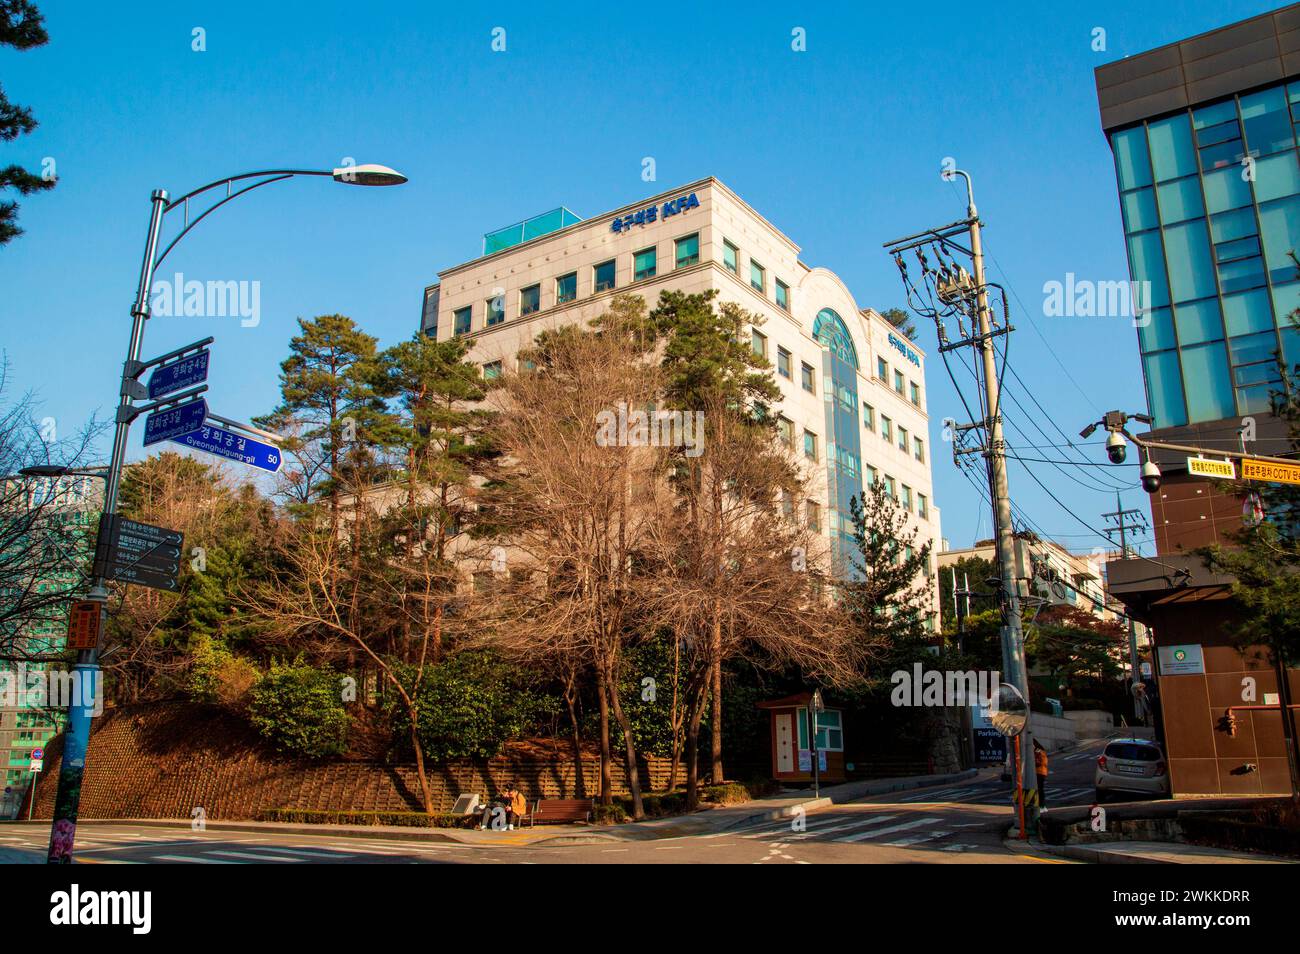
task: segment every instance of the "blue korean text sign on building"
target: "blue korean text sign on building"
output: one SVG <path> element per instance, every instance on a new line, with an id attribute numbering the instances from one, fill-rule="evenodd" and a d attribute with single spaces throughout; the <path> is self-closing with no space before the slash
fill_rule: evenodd
<path id="1" fill-rule="evenodd" d="M 611 232 L 621 232 L 629 230 L 634 226 L 644 226 L 700 206 L 700 202 L 694 192 L 665 202 L 662 207 L 653 205 L 621 217 L 615 217 L 611 223 Z"/>
<path id="2" fill-rule="evenodd" d="M 194 401 L 157 411 L 147 417 L 143 443 L 147 446 L 158 442 L 175 438 L 195 430 L 202 426 L 208 412 L 206 401 L 201 398 Z"/>
<path id="3" fill-rule="evenodd" d="M 188 433 L 172 438 L 174 442 L 230 460 L 239 462 L 274 473 L 280 469 L 282 457 L 278 447 L 214 425 L 208 424 Z"/>
<path id="4" fill-rule="evenodd" d="M 165 395 L 184 390 L 207 380 L 210 354 L 208 350 L 204 349 L 195 354 L 189 355 L 171 363 L 158 367 L 151 375 L 148 382 L 148 392 L 150 400 L 155 400 Z"/>

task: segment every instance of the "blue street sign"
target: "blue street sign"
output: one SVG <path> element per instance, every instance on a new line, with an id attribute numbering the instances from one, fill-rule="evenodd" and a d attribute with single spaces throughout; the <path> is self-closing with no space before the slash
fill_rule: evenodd
<path id="1" fill-rule="evenodd" d="M 147 417 L 144 441 L 145 446 L 175 438 L 193 431 L 200 427 L 207 416 L 208 410 L 206 401 L 201 398 L 190 402 L 154 412 Z"/>
<path id="2" fill-rule="evenodd" d="M 281 464 L 281 452 L 278 447 L 211 424 L 206 424 L 192 432 L 171 438 L 174 442 L 227 459 L 244 463 L 273 473 L 279 471 Z"/>
<path id="3" fill-rule="evenodd" d="M 160 366 L 151 374 L 148 383 L 148 395 L 152 401 L 169 394 L 187 389 L 207 381 L 210 353 L 206 348 L 196 353 L 189 355 L 171 363 Z"/>

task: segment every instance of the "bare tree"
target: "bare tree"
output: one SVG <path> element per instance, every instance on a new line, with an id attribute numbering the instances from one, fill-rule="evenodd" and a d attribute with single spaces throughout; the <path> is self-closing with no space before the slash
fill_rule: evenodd
<path id="1" fill-rule="evenodd" d="M 639 609 L 650 586 L 642 555 L 648 544 L 656 494 L 662 492 L 660 456 L 645 432 L 627 426 L 631 416 L 643 412 L 657 393 L 657 370 L 651 356 L 654 340 L 641 299 L 620 295 L 590 329 L 568 326 L 539 334 L 536 347 L 523 354 L 527 369 L 505 379 L 493 440 L 506 457 L 504 478 L 484 499 L 515 571 L 491 586 L 496 607 L 490 639 L 513 659 L 549 664 L 570 672 L 590 669 L 595 677 L 600 720 L 601 800 L 611 801 L 609 726 L 612 720 L 622 731 L 625 766 L 635 818 L 644 817 L 632 725 L 616 690 L 623 650 L 638 635 Z"/>
<path id="2" fill-rule="evenodd" d="M 69 600 L 81 593 L 89 575 L 102 486 L 97 478 L 85 476 L 23 476 L 19 472 L 30 467 L 84 468 L 90 465 L 95 441 L 103 426 L 95 422 L 64 436 L 53 417 L 42 417 L 37 399 L 31 392 L 11 398 L 8 364 L 0 359 L 0 658 L 15 661 L 49 660 L 53 652 L 48 636 L 61 627 L 67 615 Z"/>

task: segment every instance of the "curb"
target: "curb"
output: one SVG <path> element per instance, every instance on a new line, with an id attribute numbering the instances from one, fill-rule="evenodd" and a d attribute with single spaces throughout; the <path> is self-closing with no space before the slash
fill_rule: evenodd
<path id="1" fill-rule="evenodd" d="M 655 828 L 641 827 L 636 823 L 612 827 L 607 831 L 590 830 L 552 836 L 509 847 L 572 846 L 655 840 L 707 833 L 721 833 L 756 822 L 773 821 L 867 796 L 949 784 L 977 776 L 979 769 L 972 768 L 957 773 L 849 783 L 834 786 L 837 791 L 765 811 L 759 810 L 730 819 L 719 825 L 707 820 L 715 809 Z M 257 823 L 208 820 L 204 830 L 255 833 L 268 831 L 329 837 L 443 842 L 494 847 L 491 842 L 459 838 L 449 832 L 455 829 L 404 828 L 393 826 L 359 826 L 347 828 L 286 823 Z M 124 824 L 186 830 L 192 829 L 188 819 L 97 819 L 80 819 L 80 825 L 105 825 Z"/>

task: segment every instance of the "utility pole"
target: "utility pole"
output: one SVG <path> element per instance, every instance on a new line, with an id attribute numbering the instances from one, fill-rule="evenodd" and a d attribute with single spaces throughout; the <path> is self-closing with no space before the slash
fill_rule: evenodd
<path id="1" fill-rule="evenodd" d="M 1113 534 L 1118 533 L 1121 555 L 1121 559 L 1128 559 L 1127 533 L 1128 529 L 1141 530 L 1147 528 L 1140 509 L 1123 509 L 1118 490 L 1116 496 L 1116 511 L 1102 514 L 1103 518 L 1115 525 L 1106 529 L 1106 533 L 1113 540 Z M 1125 614 L 1128 621 L 1128 633 L 1131 687 L 1136 687 L 1140 679 L 1140 667 L 1137 648 L 1136 625 L 1131 615 Z M 1135 718 L 1139 717 L 1135 696 L 1134 701 L 1134 712 Z"/>
<path id="2" fill-rule="evenodd" d="M 995 329 L 985 272 L 980 221 L 974 198 L 971 177 L 963 170 L 945 168 L 942 177 L 949 182 L 960 175 L 966 183 L 968 201 L 966 219 L 885 244 L 898 265 L 913 311 L 935 320 L 941 354 L 970 345 L 979 355 L 983 420 L 959 427 L 958 432 L 980 431 L 984 437 L 980 449 L 986 461 L 991 497 L 1003 623 L 1001 634 L 1004 679 L 1020 692 L 1028 704 L 1029 692 L 1021 615 L 1021 596 L 1005 453 L 995 339 L 1012 331 L 1005 291 L 999 287 L 1003 314 L 1002 326 Z M 1019 773 L 1023 780 L 1027 826 L 1033 827 L 1038 801 L 1030 728 L 1025 727 Z M 913 249 L 922 272 L 919 286 L 909 276 L 903 252 Z M 944 319 L 955 320 L 960 340 L 950 341 Z M 970 273 L 953 258 L 954 250 L 970 259 Z M 964 234 L 970 244 L 968 249 L 955 240 Z M 969 332 L 964 319 L 971 320 Z"/>

